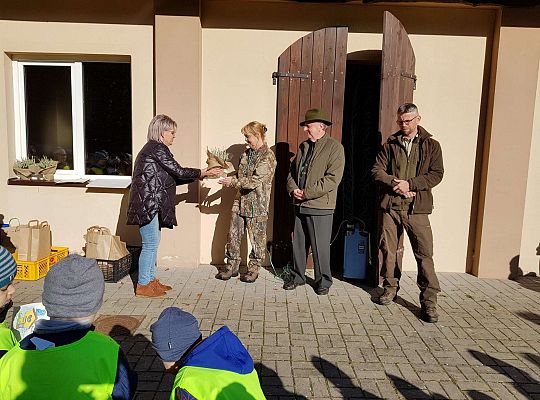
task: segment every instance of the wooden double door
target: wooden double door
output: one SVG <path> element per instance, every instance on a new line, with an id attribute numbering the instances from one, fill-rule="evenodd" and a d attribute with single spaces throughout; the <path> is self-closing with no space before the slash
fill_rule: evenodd
<path id="1" fill-rule="evenodd" d="M 278 59 L 278 72 L 273 74 L 277 80 L 278 97 L 277 101 L 276 144 L 277 167 L 275 178 L 273 235 L 273 260 L 276 266 L 285 266 L 292 261 L 292 249 L 291 244 L 294 218 L 292 202 L 286 190 L 286 182 L 290 164 L 301 142 L 308 138 L 299 124 L 304 118 L 305 111 L 311 108 L 322 108 L 334 123 L 328 130 L 328 134 L 340 141 L 345 134 L 350 136 L 351 132 L 343 132 L 346 80 L 348 27 L 330 27 L 313 32 L 299 39 L 283 52 Z M 383 33 L 383 46 L 380 64 L 380 87 L 378 125 L 380 136 L 380 141 L 384 142 L 398 128 L 395 122 L 397 106 L 405 102 L 412 102 L 416 78 L 414 74 L 415 64 L 415 56 L 406 31 L 398 19 L 389 12 L 384 12 Z M 379 271 L 378 262 L 374 261 L 371 266 L 370 277 L 375 281 Z M 336 210 L 335 227 L 339 226 L 342 212 Z M 376 226 L 370 226 L 372 236 L 376 238 Z M 349 195 L 342 191 L 341 197 Z M 363 133 L 354 131 L 354 136 Z M 340 266 L 332 266 L 338 270 Z"/>

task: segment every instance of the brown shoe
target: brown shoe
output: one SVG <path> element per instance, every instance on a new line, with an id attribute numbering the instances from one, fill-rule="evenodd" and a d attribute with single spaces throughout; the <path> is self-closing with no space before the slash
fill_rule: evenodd
<path id="1" fill-rule="evenodd" d="M 171 286 L 167 285 L 166 285 L 162 283 L 156 278 L 152 281 L 156 286 L 164 291 L 169 291 L 173 288 Z"/>
<path id="2" fill-rule="evenodd" d="M 135 295 L 138 297 L 148 297 L 152 298 L 165 296 L 166 292 L 158 287 L 151 281 L 151 282 L 146 285 L 142 285 L 138 284 L 135 291 Z"/>
<path id="3" fill-rule="evenodd" d="M 254 272 L 248 272 L 245 274 L 241 274 L 240 276 L 240 280 L 243 282 L 247 283 L 251 283 L 255 282 L 258 277 L 258 273 Z"/>
<path id="4" fill-rule="evenodd" d="M 397 293 L 398 289 L 395 287 L 385 287 L 384 290 L 383 294 L 378 298 L 378 304 L 383 305 L 390 305 L 397 297 Z"/>
<path id="5" fill-rule="evenodd" d="M 425 305 L 423 304 L 421 308 L 421 318 L 426 322 L 430 323 L 434 323 L 438 322 L 438 318 L 439 316 L 435 305 Z"/>
<path id="6" fill-rule="evenodd" d="M 234 277 L 238 276 L 239 272 L 238 271 L 238 266 L 236 269 L 232 267 L 229 266 L 224 267 L 226 268 L 228 267 L 228 269 L 224 269 L 217 273 L 215 276 L 216 279 L 224 280 L 228 280 L 232 277 Z"/>

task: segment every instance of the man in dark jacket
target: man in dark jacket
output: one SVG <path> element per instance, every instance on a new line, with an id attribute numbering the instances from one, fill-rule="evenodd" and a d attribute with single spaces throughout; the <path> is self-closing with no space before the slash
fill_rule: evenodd
<path id="1" fill-rule="evenodd" d="M 300 144 L 296 157 L 292 163 L 287 183 L 287 191 L 294 200 L 295 208 L 295 219 L 293 249 L 294 264 L 292 270 L 292 279 L 283 285 L 284 290 L 291 290 L 306 283 L 305 273 L 306 265 L 306 250 L 311 246 L 313 254 L 315 277 L 315 290 L 318 295 L 327 295 L 332 282 L 330 263 L 330 244 L 334 209 L 336 205 L 337 191 L 343 175 L 345 161 L 343 145 L 326 133 L 326 128 L 332 124 L 321 109 L 311 109 L 306 112 L 304 121 L 300 123 L 309 138 Z"/>
<path id="2" fill-rule="evenodd" d="M 382 305 L 389 305 L 397 296 L 401 274 L 400 263 L 396 263 L 397 252 L 404 229 L 408 234 L 417 263 L 418 271 L 417 283 L 420 289 L 421 317 L 427 322 L 438 322 L 438 314 L 436 309 L 437 295 L 440 289 L 433 262 L 433 237 L 428 215 L 433 211 L 433 200 L 431 189 L 441 182 L 444 173 L 442 153 L 440 145 L 419 123 L 421 118 L 415 105 L 411 103 L 405 103 L 397 109 L 397 120 L 400 130 L 390 137 L 377 156 L 372 172 L 373 179 L 380 185 L 380 207 L 382 211 L 380 246 L 383 257 L 382 274 L 384 291 L 377 301 Z"/>

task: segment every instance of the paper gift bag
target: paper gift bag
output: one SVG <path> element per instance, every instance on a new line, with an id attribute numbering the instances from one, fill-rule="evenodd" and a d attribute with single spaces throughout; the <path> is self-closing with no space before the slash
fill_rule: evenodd
<path id="1" fill-rule="evenodd" d="M 47 221 L 42 221 L 41 223 L 37 220 L 30 220 L 27 225 L 21 225 L 9 228 L 8 233 L 16 247 L 18 260 L 25 261 L 36 261 L 49 256 L 51 251 L 51 232 L 50 227 Z"/>
<path id="2" fill-rule="evenodd" d="M 85 249 L 86 257 L 91 258 L 114 261 L 119 259 L 129 254 L 125 243 L 121 241 L 119 236 L 112 235 L 109 229 L 105 227 L 93 226 L 88 228 L 85 236 L 86 242 Z"/>

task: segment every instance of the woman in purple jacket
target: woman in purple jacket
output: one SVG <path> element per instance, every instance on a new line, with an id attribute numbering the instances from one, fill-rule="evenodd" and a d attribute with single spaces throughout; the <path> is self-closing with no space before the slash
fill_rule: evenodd
<path id="1" fill-rule="evenodd" d="M 160 231 L 162 227 L 172 229 L 177 223 L 175 212 L 175 204 L 176 186 L 221 173 L 223 169 L 217 168 L 208 169 L 183 168 L 176 161 L 169 148 L 174 143 L 177 127 L 176 121 L 165 115 L 156 115 L 150 123 L 148 129 L 147 142 L 140 151 L 136 159 L 132 179 L 128 212 L 128 224 L 139 225 L 142 242 L 142 248 L 139 260 L 139 275 L 135 295 L 145 297 L 161 297 L 172 287 L 162 284 L 156 277 L 156 270 L 157 252 L 160 240 Z"/>

